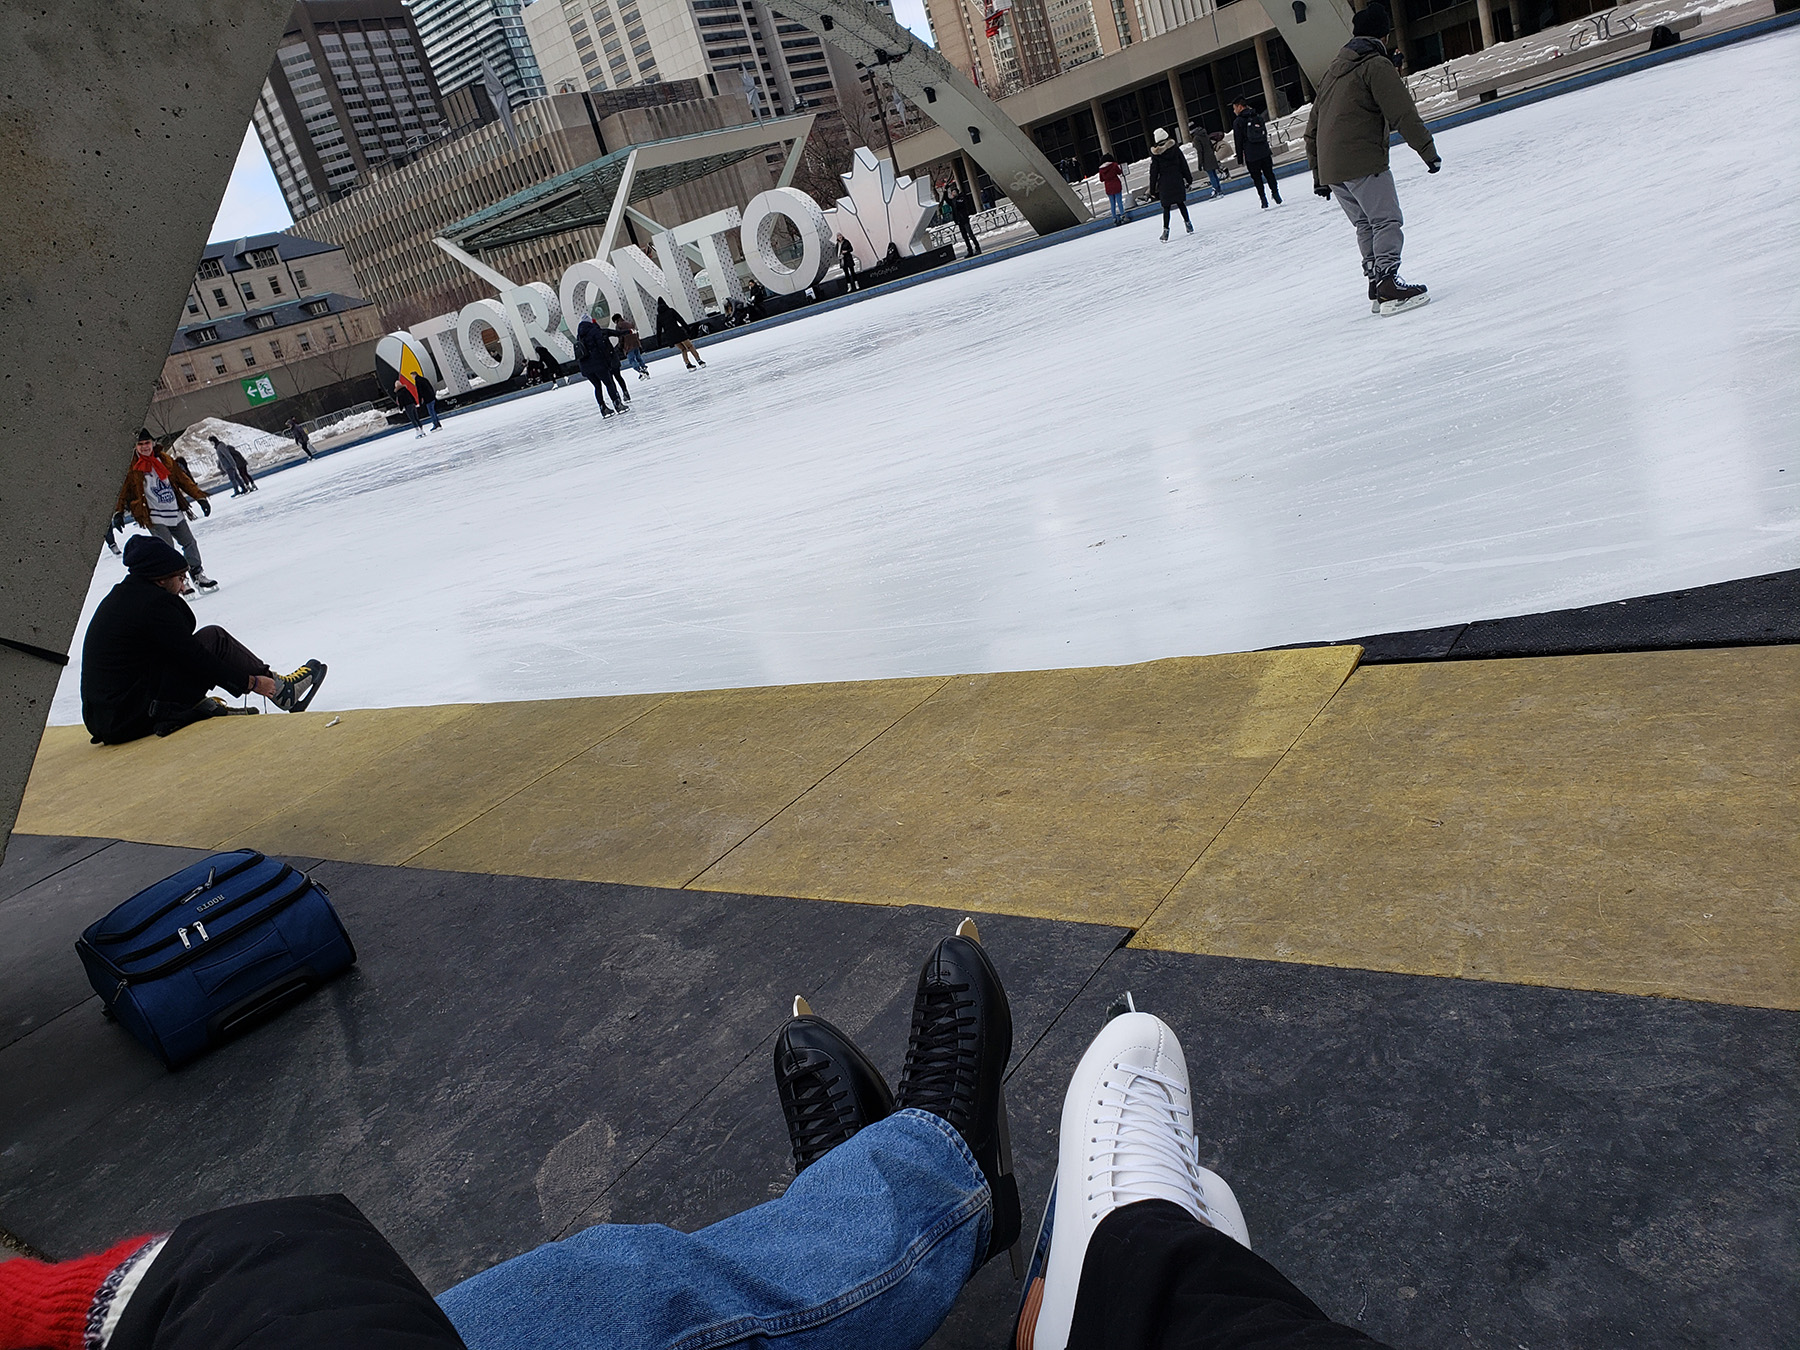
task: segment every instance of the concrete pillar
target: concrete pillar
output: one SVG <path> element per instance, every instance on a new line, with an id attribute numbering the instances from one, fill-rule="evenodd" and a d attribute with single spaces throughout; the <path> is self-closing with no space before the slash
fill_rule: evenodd
<path id="1" fill-rule="evenodd" d="M 1477 0 L 1477 7 L 1482 47 L 1484 50 L 1495 45 L 1495 36 L 1491 0 Z"/>
<path id="2" fill-rule="evenodd" d="M 959 153 L 971 197 L 979 205 L 980 192 L 978 167 L 967 153 Z"/>
<path id="3" fill-rule="evenodd" d="M 1179 75 L 1171 70 L 1166 76 L 1174 106 L 1178 140 L 1185 143 L 1192 140 Z"/>
<path id="4" fill-rule="evenodd" d="M 1269 55 L 1265 34 L 1257 34 L 1254 40 L 1254 44 L 1264 96 L 1266 101 L 1266 111 L 1269 118 L 1273 119 L 1278 113 L 1277 93 L 1273 78 L 1271 61 Z"/>
<path id="5" fill-rule="evenodd" d="M 1509 10 L 1512 23 L 1512 30 L 1515 40 L 1524 33 L 1524 8 L 1522 0 L 1509 0 Z"/>
<path id="6" fill-rule="evenodd" d="M 1089 101 L 1089 109 L 1095 123 L 1097 135 L 1104 154 L 1110 158 L 1115 154 L 1105 114 L 1100 100 L 1096 98 Z"/>
<path id="7" fill-rule="evenodd" d="M 80 640 L 75 629 L 113 503 L 238 150 L 249 115 L 292 7 L 292 0 L 142 0 L 123 6 L 100 0 L 71 0 L 60 5 L 10 6 L 0 30 L 0 62 L 9 86 L 7 191 L 0 195 L 0 238 L 6 245 L 7 303 L 0 307 L 0 349 L 8 354 L 6 397 L 0 400 L 0 476 L 30 489 L 0 495 L 0 538 L 7 540 L 8 575 L 0 593 L 0 638 L 33 650 L 0 644 L 0 850 L 9 836 L 63 667 L 54 661 Z"/>

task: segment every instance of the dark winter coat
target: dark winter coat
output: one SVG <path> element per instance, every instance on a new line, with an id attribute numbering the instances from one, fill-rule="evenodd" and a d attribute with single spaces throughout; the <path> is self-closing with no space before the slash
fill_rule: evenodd
<path id="1" fill-rule="evenodd" d="M 1220 173 L 1221 169 L 1215 148 L 1208 132 L 1202 127 L 1194 141 L 1201 171 L 1215 174 Z"/>
<path id="2" fill-rule="evenodd" d="M 967 223 L 975 212 L 975 204 L 970 194 L 959 186 L 950 199 L 950 203 L 953 220 L 959 224 Z"/>
<path id="3" fill-rule="evenodd" d="M 242 693 L 241 684 L 217 657 L 194 639 L 195 617 L 186 602 L 147 579 L 128 575 L 99 603 L 84 639 L 80 685 L 84 722 L 92 737 L 116 745 L 151 733 L 150 705 L 169 675 L 197 689 L 219 687 Z"/>
<path id="4" fill-rule="evenodd" d="M 623 330 L 603 328 L 590 316 L 578 324 L 574 347 L 574 355 L 583 377 L 596 378 L 608 374 L 616 374 L 620 368 L 619 352 L 608 339 L 625 336 Z"/>
<path id="5" fill-rule="evenodd" d="M 1236 156 L 1242 164 L 1254 163 L 1272 164 L 1272 152 L 1267 139 L 1266 116 L 1254 107 L 1246 107 L 1244 111 L 1238 113 L 1233 122 L 1233 134 Z"/>
<path id="6" fill-rule="evenodd" d="M 1120 167 L 1115 161 L 1108 159 L 1099 166 L 1098 175 L 1105 191 L 1110 196 L 1123 192 L 1123 173 Z"/>
<path id="7" fill-rule="evenodd" d="M 656 332 L 659 342 L 663 345 L 675 345 L 683 341 L 691 340 L 692 334 L 691 328 L 667 302 L 659 299 L 657 304 L 656 323 Z"/>
<path id="8" fill-rule="evenodd" d="M 1355 38 L 1340 51 L 1318 84 L 1305 135 L 1306 148 L 1316 187 L 1348 182 L 1387 170 L 1389 163 L 1389 128 L 1396 129 L 1428 165 L 1440 159 L 1431 136 L 1419 115 L 1408 87 L 1390 60 L 1385 44 L 1375 38 Z"/>
<path id="9" fill-rule="evenodd" d="M 145 494 L 144 477 L 147 471 L 137 468 L 135 462 L 125 479 L 115 505 L 115 514 L 127 510 L 138 523 L 148 530 L 151 524 L 149 504 Z M 156 449 L 155 454 L 167 471 L 168 480 L 174 488 L 177 507 L 187 516 L 190 501 L 208 501 L 208 494 L 200 488 L 186 471 L 164 451 Z"/>
<path id="10" fill-rule="evenodd" d="M 1184 202 L 1193 176 L 1180 145 L 1172 139 L 1163 144 L 1162 148 L 1152 153 L 1150 160 L 1149 189 L 1163 204 L 1171 206 Z"/>

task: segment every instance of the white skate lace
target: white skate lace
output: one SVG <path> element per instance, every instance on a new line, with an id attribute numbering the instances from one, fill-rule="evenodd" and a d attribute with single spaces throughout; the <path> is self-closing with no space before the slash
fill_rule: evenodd
<path id="1" fill-rule="evenodd" d="M 1094 1220 L 1114 1208 L 1146 1199 L 1189 1201 L 1198 1218 L 1209 1219 L 1198 1175 L 1199 1165 L 1191 1126 L 1183 1124 L 1192 1112 L 1177 1104 L 1178 1080 L 1148 1070 L 1114 1063 L 1102 1079 L 1088 1158 L 1089 1207 Z"/>

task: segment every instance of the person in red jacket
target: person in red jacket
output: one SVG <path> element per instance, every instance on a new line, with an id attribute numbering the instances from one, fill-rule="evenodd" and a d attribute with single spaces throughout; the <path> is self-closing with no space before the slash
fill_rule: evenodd
<path id="1" fill-rule="evenodd" d="M 1124 223 L 1125 217 L 1123 202 L 1124 181 L 1122 168 L 1109 153 L 1100 165 L 1097 172 L 1107 196 L 1113 224 L 1117 226 Z"/>

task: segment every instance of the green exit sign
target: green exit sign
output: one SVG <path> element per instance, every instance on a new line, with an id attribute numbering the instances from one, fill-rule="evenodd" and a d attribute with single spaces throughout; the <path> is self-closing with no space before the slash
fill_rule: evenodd
<path id="1" fill-rule="evenodd" d="M 271 378 L 267 376 L 242 378 L 241 383 L 245 396 L 251 405 L 257 405 L 275 401 L 278 397 Z"/>

